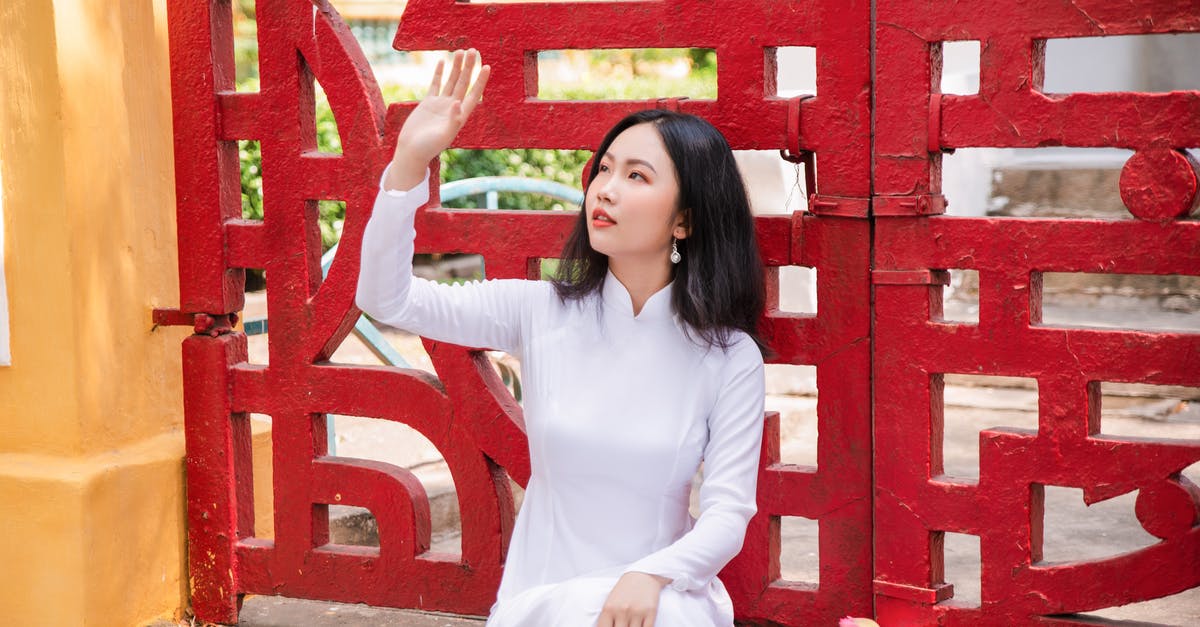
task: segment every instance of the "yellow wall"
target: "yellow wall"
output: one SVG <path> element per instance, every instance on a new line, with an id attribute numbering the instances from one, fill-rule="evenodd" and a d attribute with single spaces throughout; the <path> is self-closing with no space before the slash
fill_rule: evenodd
<path id="1" fill-rule="evenodd" d="M 0 372 L 0 623 L 18 625 L 128 625 L 181 612 L 187 602 L 180 344 L 189 330 L 176 327 L 151 329 L 151 310 L 178 303 L 166 0 L 3 0 L 0 7 L 0 158 L 12 363 Z M 254 458 L 270 463 L 268 433 L 258 425 Z"/>

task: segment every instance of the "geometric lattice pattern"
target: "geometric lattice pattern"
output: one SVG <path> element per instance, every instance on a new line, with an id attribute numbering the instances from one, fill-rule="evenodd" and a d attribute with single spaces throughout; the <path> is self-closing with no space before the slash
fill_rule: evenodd
<path id="1" fill-rule="evenodd" d="M 1200 460 L 1200 441 L 1151 441 L 1101 435 L 1100 388 L 1101 381 L 1200 386 L 1200 336 L 1195 334 L 1056 327 L 1041 323 L 1042 272 L 1200 275 L 1200 222 L 1182 217 L 1195 209 L 1197 165 L 1180 149 L 1200 147 L 1200 92 L 1043 94 L 1045 38 L 1198 31 L 1200 18 L 1194 2 L 1009 2 L 931 7 L 920 1 L 877 2 L 874 199 L 874 424 L 875 456 L 875 608 L 883 624 L 1006 625 L 1032 623 L 1041 616 L 1092 610 L 1170 595 L 1200 585 L 1199 490 L 1179 472 Z M 963 218 L 940 216 L 940 159 L 942 150 L 973 146 L 1034 147 L 1051 145 L 1134 149 L 1121 174 L 1121 197 L 1137 220 Z M 978 482 L 945 477 L 942 468 L 942 373 L 985 374 L 1036 378 L 1039 399 L 1037 432 L 1000 428 L 980 433 Z M 1136 514 L 1145 529 L 1162 541 L 1144 549 L 1102 561 L 1050 564 L 1042 561 L 1043 490 L 1048 485 L 1080 488 L 1089 504 L 1137 490 Z M 942 541 L 945 531 L 979 536 L 982 572 L 980 608 L 957 607 L 942 572 Z M 941 41 L 978 39 L 981 51 L 978 95 L 938 95 Z M 948 323 L 942 319 L 942 290 L 949 269 L 974 269 L 979 277 L 979 324 Z M 1065 619 L 1040 619 L 1040 624 L 1075 624 Z"/>
<path id="2" fill-rule="evenodd" d="M 751 522 L 743 551 L 722 573 L 742 622 L 815 626 L 848 614 L 878 616 L 884 624 L 1021 624 L 1049 615 L 1159 597 L 1200 585 L 1199 491 L 1178 473 L 1200 459 L 1200 441 L 1136 441 L 1099 435 L 1100 380 L 1200 386 L 1200 337 L 1190 334 L 1056 328 L 1040 324 L 1040 272 L 1200 274 L 1200 223 L 1187 216 L 1196 207 L 1197 166 L 1181 149 L 1200 146 L 1200 93 L 1047 95 L 1040 92 L 1045 37 L 1200 31 L 1200 16 L 1188 2 L 1016 2 L 934 5 L 914 1 L 679 0 L 503 4 L 410 0 L 396 37 L 398 50 L 477 48 L 494 70 L 486 98 L 457 139 L 459 148 L 589 148 L 625 113 L 655 105 L 702 115 L 723 131 L 735 149 L 777 149 L 808 164 L 815 179 L 806 213 L 756 218 L 770 301 L 763 327 L 782 363 L 815 365 L 819 395 L 817 467 L 780 463 L 778 415 L 767 413 L 757 516 Z M 208 621 L 235 622 L 242 594 L 272 594 L 483 615 L 493 601 L 515 515 L 508 476 L 524 486 L 530 473 L 521 410 L 478 350 L 426 341 L 438 377 L 404 368 L 336 365 L 327 361 L 360 316 L 353 304 L 361 236 L 396 135 L 413 102 L 385 106 L 364 57 L 336 11 L 324 0 L 257 1 L 261 90 L 235 93 L 230 0 L 169 3 L 180 272 L 180 313 L 198 332 L 184 342 L 190 573 L 195 614 Z M 1121 194 L 1137 221 L 947 218 L 940 190 L 940 153 L 959 146 L 1117 146 L 1136 150 L 1122 176 Z M 716 49 L 720 70 L 716 100 L 555 102 L 536 99 L 538 49 L 699 46 Z M 491 277 L 537 277 L 539 263 L 559 252 L 572 216 L 539 212 L 444 210 L 434 178 L 430 203 L 418 213 L 417 251 L 480 253 Z M 440 449 L 453 474 L 462 513 L 462 554 L 431 553 L 429 498 L 411 472 L 384 463 L 330 456 L 324 446 L 328 412 L 408 423 Z M 941 375 L 950 372 L 1036 377 L 1041 398 L 1037 433 L 1000 429 L 981 433 L 979 481 L 946 478 L 941 469 Z M 1138 490 L 1137 516 L 1159 544 L 1102 562 L 1050 565 L 1040 562 L 1040 529 L 1043 485 L 1080 487 L 1091 502 Z M 254 536 L 248 413 L 273 416 L 275 538 Z M 977 534 L 982 552 L 982 606 L 956 606 L 941 569 L 941 533 Z M 269 366 L 248 364 L 245 336 L 232 330 L 233 316 L 242 309 L 245 268 L 266 269 L 271 323 Z M 779 578 L 779 517 L 801 515 L 820 524 L 820 579 L 813 583 Z M 981 40 L 980 93 L 970 97 L 937 94 L 942 40 Z M 775 96 L 776 47 L 816 48 L 817 96 L 791 99 Z M 951 267 L 978 270 L 982 292 L 977 326 L 942 321 L 940 290 Z M 367 506 L 379 521 L 379 548 L 330 545 L 326 508 L 332 504 Z M 258 140 L 262 149 L 264 218 L 241 220 L 237 140 Z M 816 268 L 819 311 L 796 315 L 778 310 L 779 267 Z M 347 216 L 336 260 L 322 279 L 316 203 L 344 199 Z M 314 80 L 323 86 L 338 123 L 342 154 L 317 152 L 314 126 Z"/>

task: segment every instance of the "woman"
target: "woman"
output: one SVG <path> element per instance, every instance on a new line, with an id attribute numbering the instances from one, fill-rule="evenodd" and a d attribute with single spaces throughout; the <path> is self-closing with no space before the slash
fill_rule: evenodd
<path id="1" fill-rule="evenodd" d="M 733 625 L 732 605 L 717 572 L 740 550 L 748 520 L 754 514 L 764 406 L 763 349 L 754 327 L 764 305 L 763 277 L 745 190 L 728 144 L 716 129 L 698 118 L 665 111 L 644 111 L 625 118 L 605 136 L 593 160 L 583 206 L 554 281 L 504 279 L 445 286 L 411 276 L 415 211 L 428 200 L 428 163 L 447 148 L 478 102 L 491 70 L 485 65 L 468 91 L 477 53 L 454 51 L 445 86 L 439 61 L 428 94 L 405 121 L 364 236 L 356 304 L 378 321 L 444 342 L 503 350 L 520 358 L 532 473 L 515 526 L 496 603 L 491 608 L 488 627 L 692 627 Z M 688 514 L 691 480 L 704 460 L 699 519 Z"/>

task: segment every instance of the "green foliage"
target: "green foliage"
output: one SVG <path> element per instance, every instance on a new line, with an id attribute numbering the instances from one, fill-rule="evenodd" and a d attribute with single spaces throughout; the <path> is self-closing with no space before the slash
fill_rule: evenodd
<path id="1" fill-rule="evenodd" d="M 580 189 L 582 184 L 582 170 L 592 153 L 582 150 L 516 149 L 490 150 L 450 149 L 441 154 L 441 182 L 452 181 L 482 176 L 517 176 L 550 180 Z M 499 195 L 499 207 L 506 209 L 558 210 L 573 209 L 562 200 L 538 195 L 502 192 Z M 457 198 L 455 205 L 461 208 L 477 208 L 486 206 L 484 197 Z"/>
<path id="2" fill-rule="evenodd" d="M 318 218 L 322 242 L 322 252 L 327 251 L 335 245 L 340 238 L 340 234 L 345 215 L 346 205 L 344 201 L 337 201 L 323 200 L 317 202 Z"/>
<path id="3" fill-rule="evenodd" d="M 694 71 L 686 77 L 678 78 L 667 78 L 651 76 L 634 76 L 618 87 L 608 82 L 559 84 L 549 83 L 540 85 L 538 98 L 546 100 L 644 100 L 680 96 L 699 99 L 713 99 L 717 98 L 716 85 L 716 69 L 710 71 L 704 70 Z"/>
<path id="4" fill-rule="evenodd" d="M 714 99 L 717 95 L 717 60 L 715 50 L 708 48 L 669 49 L 652 48 L 648 49 L 604 49 L 587 51 L 588 65 L 605 76 L 603 80 L 593 80 L 586 82 L 557 83 L 543 80 L 539 85 L 538 98 L 549 100 L 639 100 L 679 96 L 693 98 Z M 690 67 L 687 77 L 662 76 L 661 68 L 684 58 Z"/>
<path id="5" fill-rule="evenodd" d="M 317 147 L 320 152 L 342 154 L 342 145 L 336 120 L 325 96 L 323 91 L 319 91 L 316 98 L 315 117 L 315 128 L 317 136 Z"/>
<path id="6" fill-rule="evenodd" d="M 258 79 L 258 60 L 257 27 L 255 16 L 255 0 L 236 0 L 233 4 L 233 18 L 236 80 L 239 84 L 248 79 Z"/>
<path id="7" fill-rule="evenodd" d="M 543 258 L 540 262 L 540 279 L 548 279 L 557 276 L 560 264 L 560 260 L 555 258 Z"/>
<path id="8" fill-rule="evenodd" d="M 692 66 L 693 72 L 711 72 L 715 74 L 717 63 L 717 57 L 714 49 L 702 48 L 689 48 L 688 54 L 692 62 Z"/>
<path id="9" fill-rule="evenodd" d="M 241 197 L 242 217 L 246 219 L 262 220 L 263 215 L 263 195 L 261 171 L 261 148 L 258 140 L 238 140 L 238 145 L 241 176 Z"/>

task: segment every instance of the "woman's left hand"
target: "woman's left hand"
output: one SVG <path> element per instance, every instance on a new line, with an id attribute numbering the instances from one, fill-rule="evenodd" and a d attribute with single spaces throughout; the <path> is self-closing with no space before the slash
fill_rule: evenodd
<path id="1" fill-rule="evenodd" d="M 595 627 L 653 627 L 656 617 L 659 597 L 662 589 L 670 582 L 669 578 L 640 572 L 628 572 L 621 576 L 608 596 Z"/>

